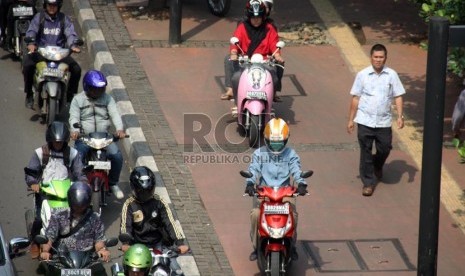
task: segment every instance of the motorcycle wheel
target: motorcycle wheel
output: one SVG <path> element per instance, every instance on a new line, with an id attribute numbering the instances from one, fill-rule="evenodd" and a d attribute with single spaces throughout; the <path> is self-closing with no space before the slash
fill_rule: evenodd
<path id="1" fill-rule="evenodd" d="M 57 100 L 52 98 L 49 98 L 48 101 L 46 120 L 47 125 L 50 125 L 53 121 L 54 123 L 55 119 L 57 112 Z"/>
<path id="2" fill-rule="evenodd" d="M 221 17 L 225 16 L 228 12 L 230 8 L 232 0 L 207 0 L 207 3 L 210 11 L 213 15 Z"/>
<path id="3" fill-rule="evenodd" d="M 271 252 L 270 257 L 270 276 L 279 276 L 283 275 L 280 270 L 280 263 L 281 265 L 280 258 L 280 252 Z"/>
<path id="4" fill-rule="evenodd" d="M 261 136 L 261 128 L 259 125 L 259 123 L 260 115 L 250 115 L 250 119 L 249 138 L 249 145 L 250 147 L 254 147 L 259 143 Z"/>
<path id="5" fill-rule="evenodd" d="M 35 219 L 34 209 L 28 209 L 25 213 L 26 229 L 29 240 L 30 239 L 32 238 L 31 235 L 32 226 Z"/>
<path id="6" fill-rule="evenodd" d="M 101 191 L 93 191 L 92 194 L 91 198 L 92 210 L 97 213 L 100 214 L 101 210 L 100 205 L 101 199 Z"/>

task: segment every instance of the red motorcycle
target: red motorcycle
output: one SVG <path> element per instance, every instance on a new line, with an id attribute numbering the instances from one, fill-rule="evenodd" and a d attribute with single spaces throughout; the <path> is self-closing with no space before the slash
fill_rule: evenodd
<path id="1" fill-rule="evenodd" d="M 258 220 L 258 236 L 257 243 L 255 247 L 257 251 L 257 261 L 259 269 L 264 275 L 275 276 L 281 276 L 285 275 L 292 260 L 291 253 L 294 249 L 293 238 L 295 234 L 295 224 L 292 204 L 283 200 L 286 198 L 296 197 L 300 194 L 296 193 L 297 188 L 293 185 L 278 187 L 262 186 L 257 186 L 255 196 L 260 202 L 260 210 Z M 313 173 L 313 171 L 305 171 L 301 173 L 301 178 L 309 178 Z M 243 177 L 248 178 L 252 177 L 252 173 L 245 171 L 239 172 Z"/>
<path id="2" fill-rule="evenodd" d="M 86 156 L 83 157 L 86 165 L 91 165 L 94 169 L 87 173 L 87 177 L 93 191 L 91 201 L 93 211 L 101 215 L 101 206 L 107 206 L 106 197 L 110 190 L 109 183 L 108 174 L 111 168 L 111 161 L 107 158 L 106 147 L 120 139 L 118 136 L 105 132 L 92 132 L 85 136 L 82 132 L 82 124 L 76 123 L 72 126 L 81 130 L 81 134 L 77 138 L 90 147 L 90 149 Z M 127 134 L 125 138 L 130 137 Z"/>

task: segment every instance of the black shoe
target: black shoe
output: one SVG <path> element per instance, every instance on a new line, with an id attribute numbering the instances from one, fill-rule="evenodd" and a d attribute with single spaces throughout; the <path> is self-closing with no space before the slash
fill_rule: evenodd
<path id="1" fill-rule="evenodd" d="M 33 108 L 33 96 L 28 94 L 29 95 L 26 95 L 25 103 L 25 107 L 31 109 Z"/>
<path id="2" fill-rule="evenodd" d="M 257 255 L 257 251 L 255 250 L 250 254 L 249 259 L 251 261 L 253 261 L 257 260 L 258 256 Z"/>
<path id="3" fill-rule="evenodd" d="M 293 247 L 293 249 L 291 251 L 291 260 L 293 261 L 297 261 L 299 257 L 297 251 L 295 247 Z"/>

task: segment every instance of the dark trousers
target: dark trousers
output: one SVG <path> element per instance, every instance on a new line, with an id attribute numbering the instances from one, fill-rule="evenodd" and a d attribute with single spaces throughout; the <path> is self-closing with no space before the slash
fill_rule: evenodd
<path id="1" fill-rule="evenodd" d="M 32 226 L 30 236 L 31 234 L 31 238 L 34 238 L 35 236 L 40 234 L 40 231 L 42 227 L 41 212 L 41 208 L 44 197 L 43 196 L 41 193 L 37 193 L 34 195 L 35 203 L 35 218 Z"/>
<path id="2" fill-rule="evenodd" d="M 35 70 L 36 63 L 46 60 L 42 56 L 37 53 L 31 53 L 33 54 L 26 55 L 23 61 L 23 71 L 24 83 L 25 87 L 24 88 L 24 92 L 28 94 L 32 94 L 33 79 Z M 61 62 L 68 64 L 71 75 L 68 86 L 68 92 L 67 90 L 68 95 L 68 99 L 72 99 L 73 95 L 77 94 L 78 87 L 81 74 L 81 68 L 77 62 L 70 56 L 69 56 L 64 59 Z"/>
<path id="3" fill-rule="evenodd" d="M 359 169 L 360 177 L 364 186 L 364 187 L 371 186 L 376 184 L 376 179 L 374 175 L 374 170 L 382 170 L 384 164 L 392 148 L 392 127 L 382 128 L 373 128 L 358 124 L 357 132 L 360 149 L 360 164 Z M 376 153 L 372 154 L 373 143 L 375 143 Z"/>

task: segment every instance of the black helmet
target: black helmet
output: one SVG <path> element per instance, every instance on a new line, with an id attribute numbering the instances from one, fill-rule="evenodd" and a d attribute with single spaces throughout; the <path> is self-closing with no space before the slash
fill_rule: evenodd
<path id="1" fill-rule="evenodd" d="M 81 182 L 76 182 L 71 185 L 71 186 L 67 193 L 68 201 L 69 205 L 72 210 L 76 208 L 81 208 L 85 209 L 90 206 L 91 200 L 91 194 L 92 192 L 88 184 Z"/>
<path id="2" fill-rule="evenodd" d="M 156 183 L 155 176 L 151 170 L 145 166 L 140 166 L 134 168 L 130 175 L 130 184 L 134 197 L 140 202 L 145 202 L 153 197 Z"/>
<path id="3" fill-rule="evenodd" d="M 70 139 L 70 133 L 68 128 L 65 123 L 58 121 L 53 121 L 48 127 L 46 133 L 46 142 L 47 142 L 50 149 L 54 148 L 53 147 L 52 143 L 55 142 L 64 142 L 64 146 L 63 149 L 66 147 Z"/>
<path id="4" fill-rule="evenodd" d="M 264 19 L 266 16 L 266 7 L 264 3 L 260 0 L 251 0 L 247 2 L 246 7 L 246 15 L 249 19 L 252 17 L 261 17 Z"/>
<path id="5" fill-rule="evenodd" d="M 44 10 L 46 8 L 46 4 L 56 5 L 58 6 L 58 10 L 59 12 L 62 6 L 63 2 L 62 0 L 44 0 L 43 2 L 43 6 Z"/>

